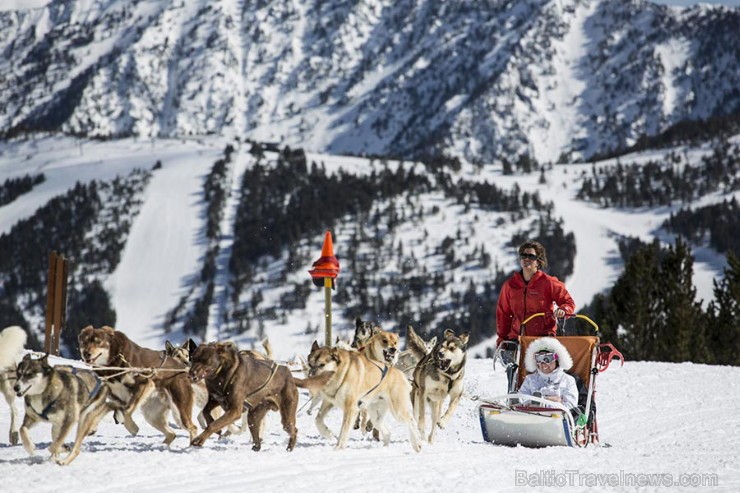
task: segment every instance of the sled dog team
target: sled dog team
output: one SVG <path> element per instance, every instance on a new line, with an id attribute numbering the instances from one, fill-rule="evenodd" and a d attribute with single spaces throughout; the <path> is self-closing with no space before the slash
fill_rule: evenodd
<path id="1" fill-rule="evenodd" d="M 268 411 L 279 411 L 282 427 L 289 437 L 287 451 L 294 449 L 297 438 L 298 387 L 309 391 L 312 407 L 320 406 L 314 422 L 324 438 L 337 441 L 337 450 L 346 447 L 351 429 L 361 428 L 388 445 L 391 437 L 384 420 L 389 413 L 407 428 L 412 449 L 420 452 L 423 435 L 433 444 L 437 427 L 444 428 L 454 413 L 462 395 L 468 335 L 446 330 L 441 340 L 425 341 L 408 326 L 406 351 L 399 351 L 399 336 L 358 318 L 355 322 L 355 334 L 351 344 L 337 340 L 335 347 L 321 347 L 315 341 L 303 363 L 304 379 L 293 375 L 289 367 L 273 362 L 270 342 L 263 342 L 265 352 L 239 350 L 234 342 L 214 342 L 197 345 L 191 340 L 178 347 L 167 341 L 165 351 L 142 348 L 121 332 L 109 327 L 84 327 L 77 338 L 85 368 L 49 364 L 48 355 L 39 358 L 25 353 L 26 333 L 19 327 L 8 327 L 0 333 L 0 388 L 10 408 L 10 444 L 17 445 L 20 438 L 26 451 L 33 455 L 35 447 L 27 431 L 40 421 L 52 424 L 51 460 L 67 465 L 79 455 L 84 438 L 95 433 L 99 421 L 112 410 L 115 422 L 123 425 L 134 436 L 139 429 L 132 415 L 138 409 L 149 424 L 164 434 L 164 443 L 169 445 L 176 437 L 169 420 L 188 432 L 191 446 L 202 446 L 210 436 L 250 431 L 254 451 L 261 450 L 264 417 Z M 338 437 L 325 423 L 325 416 L 334 407 L 343 413 Z M 21 425 L 14 397 L 23 397 L 26 411 Z M 63 442 L 75 425 L 76 435 L 71 448 Z M 431 415 L 431 431 L 425 435 L 427 407 Z M 191 417 L 197 412 L 200 431 Z M 442 413 L 443 402 L 449 398 L 448 408 Z"/>

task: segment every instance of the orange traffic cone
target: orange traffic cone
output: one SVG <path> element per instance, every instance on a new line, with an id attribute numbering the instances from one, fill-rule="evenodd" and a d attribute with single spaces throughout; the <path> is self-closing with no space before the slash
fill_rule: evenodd
<path id="1" fill-rule="evenodd" d="M 330 231 L 326 231 L 323 245 L 321 255 L 323 257 L 334 257 L 332 238 Z"/>
<path id="2" fill-rule="evenodd" d="M 315 285 L 320 287 L 325 285 L 325 279 L 331 280 L 331 287 L 335 289 L 335 279 L 338 275 L 340 268 L 339 263 L 333 252 L 332 236 L 330 231 L 326 231 L 321 256 L 318 260 L 313 263 L 314 268 L 309 271 Z"/>

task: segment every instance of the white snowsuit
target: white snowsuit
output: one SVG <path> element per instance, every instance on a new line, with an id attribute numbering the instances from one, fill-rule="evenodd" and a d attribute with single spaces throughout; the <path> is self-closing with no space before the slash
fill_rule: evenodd
<path id="1" fill-rule="evenodd" d="M 558 367 L 551 374 L 543 374 L 539 370 L 528 375 L 523 382 L 519 390 L 520 394 L 532 395 L 536 391 L 541 392 L 542 397 L 553 396 L 559 396 L 564 406 L 570 409 L 576 408 L 578 404 L 578 391 L 575 379 L 574 377 L 564 372 L 562 368 Z"/>

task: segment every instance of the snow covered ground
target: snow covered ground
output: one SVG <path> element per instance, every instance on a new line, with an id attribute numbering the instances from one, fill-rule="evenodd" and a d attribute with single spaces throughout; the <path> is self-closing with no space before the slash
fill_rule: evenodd
<path id="1" fill-rule="evenodd" d="M 494 446 L 482 441 L 475 398 L 501 394 L 505 387 L 505 376 L 500 368 L 494 373 L 491 360 L 469 360 L 463 400 L 448 428 L 439 432 L 435 445 L 425 444 L 419 454 L 412 451 L 404 428 L 392 425 L 393 441 L 387 448 L 354 430 L 346 449 L 338 451 L 318 433 L 311 417 L 304 408 L 298 411 L 299 442 L 292 453 L 285 450 L 287 440 L 275 413 L 269 413 L 262 452 L 252 452 L 248 434 L 220 440 L 210 439 L 202 449 L 189 448 L 187 434 L 181 431 L 169 449 L 161 444 L 162 436 L 137 416 L 142 431 L 134 438 L 108 416 L 94 436 L 88 438 L 79 457 L 67 468 L 49 462 L 50 425 L 38 425 L 30 434 L 40 449 L 35 457 L 28 457 L 22 446 L 10 447 L 7 442 L 8 406 L 0 402 L 0 488 L 3 493 L 30 492 L 239 492 L 398 491 L 408 492 L 559 491 L 667 491 L 684 480 L 712 486 L 698 491 L 740 492 L 740 450 L 735 443 L 740 434 L 740 415 L 734 411 L 732 396 L 740 395 L 740 368 L 699 365 L 628 362 L 621 368 L 617 362 L 598 378 L 599 425 L 603 442 L 611 447 L 525 449 Z M 331 411 L 328 422 L 333 431 L 339 429 L 340 412 Z M 301 406 L 308 398 L 301 393 Z"/>

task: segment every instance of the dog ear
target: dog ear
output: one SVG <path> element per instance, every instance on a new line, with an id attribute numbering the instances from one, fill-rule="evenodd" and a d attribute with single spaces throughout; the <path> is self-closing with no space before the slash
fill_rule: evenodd
<path id="1" fill-rule="evenodd" d="M 319 349 L 320 346 L 316 340 L 314 340 L 312 345 L 311 348 L 311 352 L 313 352 Z"/>
<path id="2" fill-rule="evenodd" d="M 467 332 L 465 332 L 459 336 L 460 340 L 461 340 L 465 347 L 467 347 L 468 342 L 469 338 L 469 333 Z"/>
<path id="3" fill-rule="evenodd" d="M 455 332 L 450 329 L 445 329 L 444 333 L 443 334 L 445 339 L 449 339 L 455 337 Z"/>
<path id="4" fill-rule="evenodd" d="M 379 333 L 383 330 L 382 329 L 379 325 L 374 325 L 371 330 L 371 336 Z"/>
<path id="5" fill-rule="evenodd" d="M 362 319 L 360 317 L 356 317 L 355 322 L 355 326 L 356 330 L 359 329 L 359 328 L 362 323 Z"/>
<path id="6" fill-rule="evenodd" d="M 190 356 L 192 354 L 198 346 L 196 342 L 191 338 L 190 337 L 186 343 L 186 347 Z"/>
<path id="7" fill-rule="evenodd" d="M 175 348 L 169 340 L 166 340 L 165 345 L 165 352 L 167 355 L 171 355 L 174 351 Z"/>
<path id="8" fill-rule="evenodd" d="M 330 355 L 331 359 L 335 361 L 337 364 L 340 363 L 339 353 L 338 352 L 337 348 L 332 348 L 330 351 Z"/>
<path id="9" fill-rule="evenodd" d="M 435 347 L 437 342 L 437 336 L 434 336 L 428 343 L 428 347 L 431 348 Z"/>

